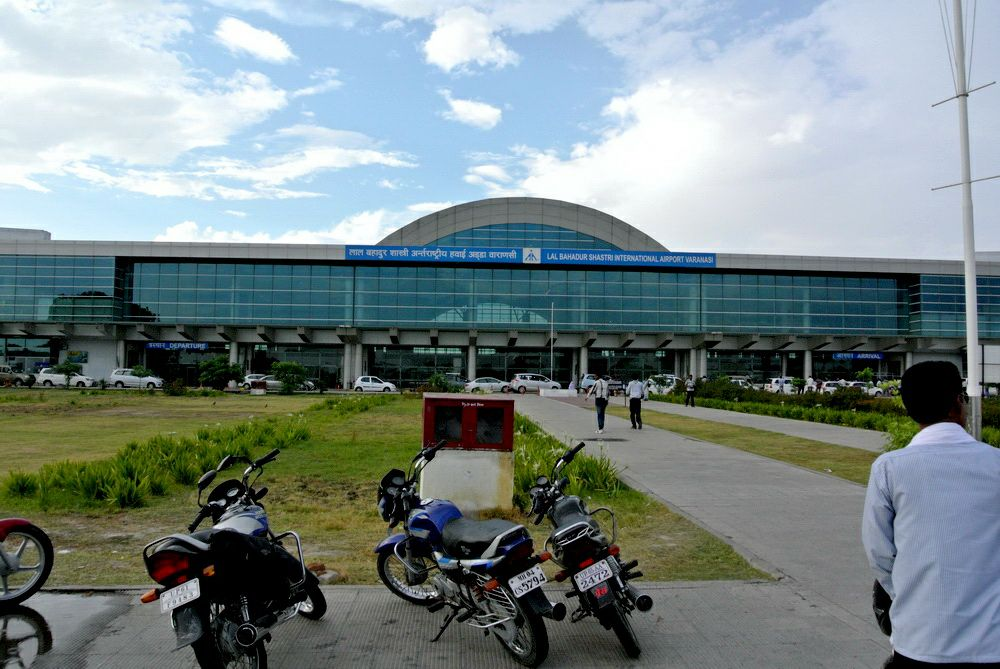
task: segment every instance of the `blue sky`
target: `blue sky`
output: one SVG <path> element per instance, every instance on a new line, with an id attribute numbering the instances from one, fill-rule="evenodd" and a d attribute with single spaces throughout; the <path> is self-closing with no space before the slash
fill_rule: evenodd
<path id="1" fill-rule="evenodd" d="M 502 2 L 443 0 L 212 0 L 208 2 L 110 0 L 100 3 L 0 0 L 0 227 L 42 227 L 58 239 L 372 243 L 413 219 L 449 205 L 488 197 L 519 195 L 563 199 L 598 208 L 631 223 L 675 250 L 892 257 L 958 258 L 962 253 L 958 188 L 932 194 L 929 188 L 959 180 L 956 104 L 929 106 L 953 93 L 938 5 L 930 0 L 726 1 L 696 0 L 509 0 Z M 973 177 L 1000 174 L 1000 89 L 999 85 L 972 96 Z M 1000 79 L 1000 4 L 983 2 L 977 9 L 972 84 Z M 1000 180 L 975 186 L 977 248 L 1000 251 Z"/>

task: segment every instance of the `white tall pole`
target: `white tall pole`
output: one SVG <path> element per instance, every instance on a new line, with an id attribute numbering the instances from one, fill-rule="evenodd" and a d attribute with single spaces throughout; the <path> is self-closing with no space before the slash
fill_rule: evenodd
<path id="1" fill-rule="evenodd" d="M 970 396 L 968 427 L 971 434 L 978 440 L 981 436 L 981 373 L 978 328 L 977 281 L 971 183 L 970 148 L 968 122 L 968 91 L 966 77 L 966 64 L 962 10 L 961 0 L 953 0 L 956 81 L 959 111 L 963 228 L 965 259 L 965 303 L 967 342 L 966 346 L 967 360 L 967 389 Z"/>
<path id="2" fill-rule="evenodd" d="M 554 379 L 554 306 L 554 302 L 550 302 L 550 337 L 549 341 L 550 347 L 550 379 Z"/>

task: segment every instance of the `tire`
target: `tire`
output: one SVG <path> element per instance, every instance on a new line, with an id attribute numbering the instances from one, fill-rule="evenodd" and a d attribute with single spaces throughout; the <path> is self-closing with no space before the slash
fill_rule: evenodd
<path id="1" fill-rule="evenodd" d="M 124 382 L 120 381 L 116 381 L 114 385 L 115 387 L 119 389 L 123 389 L 125 386 Z"/>
<path id="2" fill-rule="evenodd" d="M 533 668 L 538 666 L 546 659 L 549 649 L 549 643 L 546 628 L 540 615 L 533 610 L 524 608 L 514 597 L 508 587 L 502 586 L 503 591 L 514 605 L 515 609 L 512 622 L 503 624 L 502 630 L 498 630 L 499 625 L 491 628 L 500 643 L 516 662 L 524 666 Z M 509 639 L 501 633 L 509 630 L 507 624 L 515 624 L 520 620 L 520 625 L 516 627 L 513 638 Z"/>
<path id="3" fill-rule="evenodd" d="M 384 387 L 382 391 L 383 392 L 391 392 L 390 388 L 386 387 Z"/>
<path id="4" fill-rule="evenodd" d="M 79 382 L 76 385 L 77 388 L 85 388 L 86 386 L 86 385 L 83 381 Z"/>
<path id="5" fill-rule="evenodd" d="M 377 571 L 380 579 L 383 583 L 393 594 L 410 603 L 422 606 L 426 606 L 440 598 L 437 590 L 426 581 L 422 584 L 414 585 L 407 584 L 405 579 L 406 573 L 406 568 L 395 556 L 392 551 L 384 551 L 377 556 Z"/>
<path id="6" fill-rule="evenodd" d="M 363 388 L 360 386 L 354 388 L 355 392 L 363 392 Z"/>
<path id="7" fill-rule="evenodd" d="M 220 650 L 235 648 L 235 640 L 220 638 L 236 628 L 236 622 L 225 620 L 226 610 L 222 609 L 218 617 L 214 611 L 209 612 L 204 625 L 206 630 L 205 635 L 190 645 L 201 669 L 267 669 L 267 655 L 263 640 L 259 641 L 244 653 L 234 654 Z"/>
<path id="8" fill-rule="evenodd" d="M 517 392 L 522 395 L 526 393 L 526 386 L 522 386 L 518 388 L 517 387 Z"/>
<path id="9" fill-rule="evenodd" d="M 19 378 L 15 378 L 13 381 L 13 386 L 18 387 L 19 387 L 23 385 L 23 381 Z"/>
<path id="10" fill-rule="evenodd" d="M 146 388 L 151 390 L 156 388 L 156 387 L 155 383 L 149 382 L 148 384 L 147 382 Z"/>
<path id="11" fill-rule="evenodd" d="M 0 610 L 15 606 L 29 598 L 41 588 L 51 572 L 54 554 L 51 541 L 44 531 L 32 524 L 12 529 L 0 546 L 0 550 L 12 557 L 17 554 L 18 566 L 13 573 L 4 574 L 4 578 L 0 583 Z"/>
<path id="12" fill-rule="evenodd" d="M 52 387 L 53 385 L 53 383 L 51 381 L 47 380 L 42 383 L 42 385 L 45 387 Z"/>
<path id="13" fill-rule="evenodd" d="M 16 667 L 29 667 L 37 657 L 50 652 L 53 645 L 53 635 L 48 623 L 42 615 L 33 609 L 25 606 L 17 606 L 5 611 L 0 622 L 0 638 L 3 638 L 6 662 L 4 666 Z"/>
<path id="14" fill-rule="evenodd" d="M 310 572 L 308 572 L 305 587 L 307 598 L 300 607 L 298 613 L 305 618 L 311 620 L 318 620 L 324 616 L 327 610 L 327 602 L 323 593 L 320 588 L 317 578 Z"/>
<path id="15" fill-rule="evenodd" d="M 631 624 L 629 614 L 624 611 L 619 603 L 612 608 L 607 609 L 606 620 L 617 637 L 621 644 L 627 656 L 631 658 L 638 658 L 642 652 Z"/>
<path id="16" fill-rule="evenodd" d="M 555 385 L 554 385 L 550 387 L 552 388 L 551 389 L 555 390 L 559 389 L 559 386 Z"/>

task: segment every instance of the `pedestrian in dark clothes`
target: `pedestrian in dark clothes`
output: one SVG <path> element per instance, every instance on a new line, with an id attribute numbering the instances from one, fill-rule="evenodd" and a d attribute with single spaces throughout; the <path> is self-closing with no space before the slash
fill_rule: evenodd
<path id="1" fill-rule="evenodd" d="M 691 408 L 695 406 L 695 381 L 690 373 L 685 383 L 686 394 L 685 401 L 685 407 L 690 404 Z"/>

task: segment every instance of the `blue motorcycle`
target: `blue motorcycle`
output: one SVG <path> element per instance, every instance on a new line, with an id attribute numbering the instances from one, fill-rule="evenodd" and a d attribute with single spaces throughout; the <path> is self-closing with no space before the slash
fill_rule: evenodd
<path id="1" fill-rule="evenodd" d="M 535 556 L 533 540 L 523 525 L 499 519 L 479 521 L 463 518 L 460 510 L 450 500 L 420 499 L 416 489 L 420 473 L 444 445 L 443 441 L 419 451 L 412 461 L 408 473 L 394 468 L 383 477 L 378 489 L 378 507 L 383 519 L 389 523 L 388 536 L 376 546 L 378 575 L 390 591 L 404 600 L 425 606 L 432 612 L 449 607 L 450 611 L 433 641 L 437 641 L 449 625 L 456 620 L 494 635 L 516 661 L 525 666 L 538 667 L 548 654 L 548 638 L 542 617 L 561 621 L 566 613 L 565 604 L 552 604 L 539 587 L 547 580 L 539 564 L 551 557 L 545 553 Z M 392 531 L 401 524 L 402 532 Z"/>

